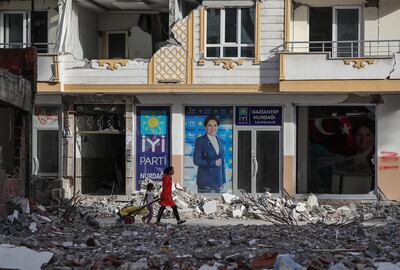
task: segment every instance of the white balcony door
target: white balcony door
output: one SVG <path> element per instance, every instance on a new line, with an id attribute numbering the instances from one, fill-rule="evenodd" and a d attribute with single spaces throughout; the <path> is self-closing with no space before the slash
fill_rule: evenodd
<path id="1" fill-rule="evenodd" d="M 0 14 L 0 39 L 1 43 L 8 43 L 8 45 L 1 47 L 10 48 L 19 48 L 26 47 L 21 43 L 27 43 L 29 40 L 29 29 L 28 29 L 30 17 L 28 13 L 24 12 L 5 12 Z"/>
<path id="2" fill-rule="evenodd" d="M 333 46 L 334 48 L 333 52 L 333 56 L 338 57 L 359 57 L 361 52 L 360 51 L 360 47 L 361 33 L 361 7 L 334 7 L 333 11 L 333 41 L 336 41 Z M 354 42 L 345 42 L 347 41 L 356 41 Z"/>

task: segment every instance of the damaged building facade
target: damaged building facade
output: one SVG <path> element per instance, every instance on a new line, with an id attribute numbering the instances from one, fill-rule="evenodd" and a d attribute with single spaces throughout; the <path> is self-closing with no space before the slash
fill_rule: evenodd
<path id="1" fill-rule="evenodd" d="M 170 164 L 175 168 L 174 180 L 196 192 L 210 196 L 222 192 L 240 193 L 242 189 L 255 194 L 268 190 L 273 193 L 296 195 L 314 193 L 323 198 L 353 198 L 374 199 L 378 196 L 400 201 L 399 125 L 400 103 L 400 69 L 399 65 L 400 33 L 394 26 L 400 19 L 400 4 L 393 0 L 368 1 L 362 0 L 342 1 L 292 0 L 168 1 L 64 0 L 46 0 L 37 2 L 38 21 L 35 25 L 40 31 L 43 44 L 38 56 L 38 79 L 32 130 L 33 143 L 32 152 L 33 175 L 38 179 L 60 179 L 66 198 L 76 192 L 92 195 L 129 195 L 139 188 L 141 181 L 148 179 L 161 180 L 162 170 Z M 11 37 L 19 37 L 22 44 L 27 36 L 23 29 L 29 24 L 30 1 L 13 1 L 0 5 L 0 13 L 5 22 L 15 20 L 17 27 L 11 28 L 2 24 L 2 43 L 11 43 Z"/>
<path id="2" fill-rule="evenodd" d="M 0 121 L 1 125 L 0 140 L 0 215 L 4 214 L 6 210 L 6 202 L 10 196 L 25 196 L 29 193 L 30 163 L 30 151 L 31 119 L 33 104 L 33 95 L 36 73 L 36 51 L 33 49 L 0 49 Z"/>

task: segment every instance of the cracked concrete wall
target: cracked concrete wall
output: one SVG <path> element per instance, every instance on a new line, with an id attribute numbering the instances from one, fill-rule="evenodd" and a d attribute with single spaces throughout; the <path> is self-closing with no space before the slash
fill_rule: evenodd
<path id="1" fill-rule="evenodd" d="M 388 75 L 388 78 L 393 79 L 400 79 L 400 52 L 394 55 L 393 65 L 392 69 Z M 399 86 L 399 92 L 400 90 L 400 84 Z"/>

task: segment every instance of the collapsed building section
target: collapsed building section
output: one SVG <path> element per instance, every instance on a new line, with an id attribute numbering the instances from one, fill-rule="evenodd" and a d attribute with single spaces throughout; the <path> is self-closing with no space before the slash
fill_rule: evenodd
<path id="1" fill-rule="evenodd" d="M 6 50 L 2 49 L 0 52 L 0 122 L 1 129 L 0 136 L 0 216 L 4 214 L 6 210 L 5 205 L 10 196 L 25 196 L 30 190 L 29 182 L 30 170 L 30 119 L 33 103 L 32 81 L 35 75 L 36 54 L 36 50 L 18 50 L 20 49 Z"/>

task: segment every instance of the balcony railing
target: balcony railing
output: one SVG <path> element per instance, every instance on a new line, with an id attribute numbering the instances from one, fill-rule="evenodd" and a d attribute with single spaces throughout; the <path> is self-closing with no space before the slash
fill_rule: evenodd
<path id="1" fill-rule="evenodd" d="M 293 53 L 317 53 L 321 52 L 329 54 L 331 58 L 351 58 L 374 57 L 392 57 L 394 53 L 400 52 L 400 40 L 381 40 L 353 41 L 299 41 L 287 42 L 284 46 L 283 51 Z"/>
<path id="2" fill-rule="evenodd" d="M 34 47 L 36 48 L 38 53 L 55 53 L 55 43 L 0 43 L 0 48 L 23 48 Z"/>

